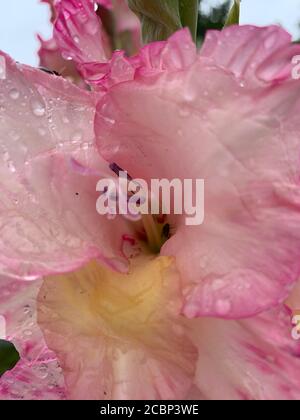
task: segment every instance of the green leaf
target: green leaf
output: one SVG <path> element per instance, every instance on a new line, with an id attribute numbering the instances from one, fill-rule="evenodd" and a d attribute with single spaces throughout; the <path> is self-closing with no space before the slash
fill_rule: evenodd
<path id="1" fill-rule="evenodd" d="M 195 40 L 196 37 L 196 32 L 198 16 L 198 8 L 199 0 L 128 0 L 129 7 L 141 19 L 143 40 L 145 44 L 155 41 L 165 40 L 175 32 L 180 29 L 186 26 L 189 27 Z"/>
<path id="2" fill-rule="evenodd" d="M 199 0 L 180 0 L 179 3 L 179 8 L 182 26 L 184 27 L 188 27 L 190 30 L 193 38 L 196 42 L 197 34 L 198 17 L 199 13 Z"/>
<path id="3" fill-rule="evenodd" d="M 13 344 L 9 342 L 4 340 L 0 340 L 0 377 L 7 371 L 13 369 L 16 365 L 20 359 L 19 353 L 17 351 Z"/>
<path id="4" fill-rule="evenodd" d="M 232 7 L 229 12 L 227 19 L 225 23 L 225 27 L 237 24 L 239 24 L 240 18 L 240 4 L 241 0 L 234 0 L 234 3 Z"/>

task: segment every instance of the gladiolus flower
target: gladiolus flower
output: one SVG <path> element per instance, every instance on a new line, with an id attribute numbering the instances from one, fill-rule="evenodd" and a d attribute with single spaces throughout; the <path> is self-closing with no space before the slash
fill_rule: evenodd
<path id="1" fill-rule="evenodd" d="M 74 22 L 81 12 L 93 13 L 88 1 L 77 10 L 70 0 L 59 6 L 74 7 L 55 22 L 65 52 L 68 46 L 70 55 L 94 91 L 83 90 L 60 77 L 14 63 L 4 52 L 0 56 L 0 128 L 3 157 L 1 165 L 1 314 L 7 322 L 7 338 L 15 343 L 22 356 L 22 362 L 0 381 L 1 398 L 144 399 L 300 399 L 300 344 L 291 338 L 291 314 L 285 304 L 293 305 L 299 294 L 297 283 L 300 274 L 299 149 L 300 82 L 291 79 L 291 58 L 300 51 L 285 31 L 275 26 L 265 28 L 232 26 L 220 32 L 209 32 L 199 54 L 187 30 L 179 31 L 167 41 L 150 44 L 132 58 L 116 51 L 109 60 L 104 37 L 102 45 L 93 44 L 88 31 L 77 30 L 78 42 L 70 43 L 70 37 L 78 27 Z M 124 168 L 134 179 L 205 179 L 205 223 L 200 226 L 186 226 L 182 216 L 172 216 L 168 221 L 171 227 L 170 236 L 162 237 L 158 252 L 151 252 L 150 233 L 159 225 L 155 217 L 135 222 L 121 216 L 110 220 L 96 213 L 97 180 L 107 177 L 117 180 L 113 166 Z M 93 26 L 93 34 L 101 34 L 101 26 Z"/>

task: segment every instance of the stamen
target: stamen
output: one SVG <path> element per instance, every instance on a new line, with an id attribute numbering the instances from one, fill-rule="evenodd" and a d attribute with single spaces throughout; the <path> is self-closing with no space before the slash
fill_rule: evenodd
<path id="1" fill-rule="evenodd" d="M 109 165 L 109 167 L 119 178 L 120 174 L 120 173 L 124 173 L 125 172 L 120 166 L 115 163 L 113 163 Z M 132 177 L 129 177 L 131 176 L 127 174 L 127 177 L 130 182 L 132 179 Z"/>
<path id="2" fill-rule="evenodd" d="M 155 221 L 152 215 L 143 215 L 142 218 L 143 225 L 147 236 L 148 242 L 148 244 L 152 252 L 157 253 L 159 253 L 161 249 L 162 243 L 162 239 L 159 232 L 158 226 Z"/>
<path id="3" fill-rule="evenodd" d="M 54 70 L 51 70 L 47 68 L 40 66 L 39 69 L 40 70 L 46 73 L 57 76 L 59 76 L 60 78 L 61 74 Z"/>
<path id="4" fill-rule="evenodd" d="M 154 216 L 150 214 L 142 214 L 140 213 L 136 215 L 130 214 L 124 215 L 124 217 L 131 221 L 141 220 L 144 228 L 147 240 L 148 245 L 150 249 L 153 253 L 160 253 L 161 248 L 166 241 L 170 238 L 170 224 L 164 224 L 164 217 L 162 221 L 156 220 Z M 110 170 L 120 177 L 123 172 L 127 174 L 128 181 L 133 181 L 133 178 L 129 175 L 116 163 L 113 163 L 109 165 Z M 127 202 L 130 198 L 134 193 L 134 192 L 127 191 Z M 143 199 L 144 198 L 140 198 L 137 203 L 139 205 L 144 204 Z M 110 199 L 114 199 L 115 197 L 110 197 Z M 118 198 L 116 197 L 116 202 Z"/>

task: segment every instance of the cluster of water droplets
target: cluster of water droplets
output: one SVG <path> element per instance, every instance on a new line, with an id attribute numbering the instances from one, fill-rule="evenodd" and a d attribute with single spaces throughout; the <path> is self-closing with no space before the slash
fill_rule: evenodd
<path id="1" fill-rule="evenodd" d="M 24 136 L 30 136 L 29 141 L 34 137 L 39 137 L 41 141 L 46 141 L 50 143 L 54 138 L 58 150 L 77 145 L 82 150 L 87 151 L 91 146 L 91 142 L 85 142 L 83 130 L 79 126 L 76 128 L 76 122 L 68 117 L 67 113 L 60 113 L 56 111 L 61 103 L 64 108 L 63 99 L 58 96 L 45 100 L 44 88 L 40 87 L 41 91 L 35 92 L 31 89 L 27 89 L 26 86 L 14 86 L 12 81 L 7 74 L 7 66 L 5 57 L 0 56 L 0 81 L 5 79 L 5 85 L 6 93 L 0 93 L 0 122 L 3 121 L 5 127 L 6 121 L 9 121 L 8 117 L 17 119 L 14 127 L 9 129 L 6 133 L 10 141 L 0 149 L 0 153 L 6 165 L 11 172 L 16 172 L 16 167 L 11 156 L 16 149 L 13 143 L 18 143 L 18 151 L 22 151 L 25 157 L 27 154 L 27 139 L 22 140 Z M 73 105 L 74 113 L 78 115 L 78 121 L 80 121 L 80 112 L 86 112 L 86 106 Z M 20 72 L 24 72 L 22 66 L 19 67 Z M 63 134 L 64 132 L 68 133 L 68 139 Z M 18 120 L 22 121 L 22 130 Z M 32 116 L 37 119 L 34 123 Z M 27 159 L 24 165 L 28 165 Z"/>

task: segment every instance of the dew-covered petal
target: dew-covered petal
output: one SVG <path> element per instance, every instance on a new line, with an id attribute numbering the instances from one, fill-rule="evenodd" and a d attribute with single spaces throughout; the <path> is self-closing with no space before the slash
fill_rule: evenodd
<path id="1" fill-rule="evenodd" d="M 55 4 L 57 18 L 55 22 L 54 37 L 64 58 L 68 60 L 73 60 L 77 64 L 85 65 L 85 63 L 96 62 L 106 62 L 109 58 L 111 54 L 111 49 L 107 35 L 100 20 L 95 11 L 96 0 L 58 0 Z"/>
<path id="2" fill-rule="evenodd" d="M 122 235 L 128 233 L 122 221 L 109 221 L 98 215 L 96 211 L 97 192 L 96 187 L 98 180 L 109 171 L 107 163 L 98 158 L 93 146 L 94 138 L 93 125 L 94 111 L 94 96 L 90 94 L 59 77 L 16 64 L 6 55 L 0 54 L 0 62 L 3 76 L 0 81 L 0 141 L 1 155 L 0 174 L 1 178 L 0 231 L 0 265 L 3 273 L 21 277 L 30 280 L 44 274 L 72 270 L 83 264 L 91 258 L 113 259 L 111 265 L 116 268 L 120 255 L 122 269 L 125 270 L 121 249 Z M 110 247 L 113 243 L 117 246 L 114 250 Z M 117 227 L 111 227 L 115 222 Z M 101 233 L 102 226 L 105 233 Z"/>
<path id="3" fill-rule="evenodd" d="M 47 74 L 46 72 L 16 63 L 4 53 L 0 53 L 0 71 L 2 75 L 0 79 L 0 97 L 1 147 L 8 161 L 12 160 L 11 168 L 13 173 L 13 163 L 17 170 L 18 165 L 23 165 L 29 159 L 54 150 L 61 150 L 65 147 L 78 145 L 80 142 L 93 143 L 94 137 L 93 123 L 96 99 L 92 94 L 76 87 L 59 76 Z"/>

